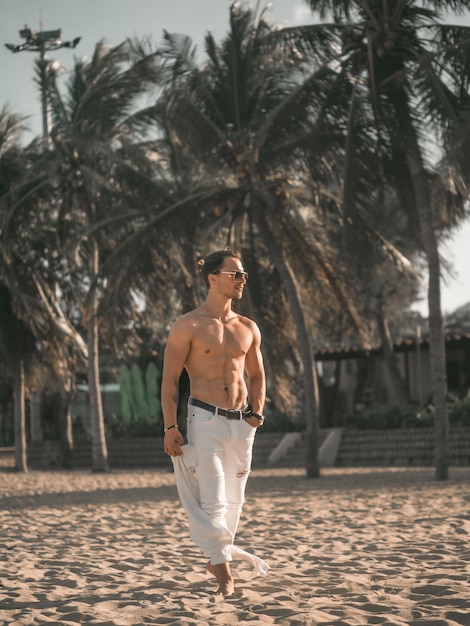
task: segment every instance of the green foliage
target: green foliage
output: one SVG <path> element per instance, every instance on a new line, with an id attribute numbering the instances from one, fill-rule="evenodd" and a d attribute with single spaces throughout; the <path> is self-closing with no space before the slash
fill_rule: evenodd
<path id="1" fill-rule="evenodd" d="M 134 414 L 134 420 L 139 421 L 147 421 L 149 418 L 149 408 L 147 404 L 146 391 L 142 372 L 139 366 L 134 363 L 131 367 L 131 380 Z"/>
<path id="2" fill-rule="evenodd" d="M 449 404 L 449 421 L 451 425 L 454 425 L 470 427 L 470 389 L 463 398 L 451 398 Z"/>
<path id="3" fill-rule="evenodd" d="M 297 432 L 305 430 L 305 420 L 294 420 L 290 415 L 280 411 L 276 411 L 268 415 L 262 427 L 262 432 Z"/>
<path id="4" fill-rule="evenodd" d="M 406 428 L 429 427 L 433 426 L 433 411 L 431 406 L 421 410 L 415 405 L 403 405 L 401 406 L 392 406 L 374 407 L 363 410 L 353 415 L 346 417 L 341 425 L 347 427 L 362 429 L 391 429 Z"/>
<path id="5" fill-rule="evenodd" d="M 129 423 L 132 419 L 133 414 L 131 382 L 129 369 L 126 365 L 122 365 L 120 369 L 120 376 L 119 380 L 120 388 L 121 412 L 120 415 L 122 422 Z"/>
<path id="6" fill-rule="evenodd" d="M 162 417 L 162 412 L 159 397 L 160 383 L 161 377 L 160 372 L 154 363 L 149 363 L 147 367 L 145 377 L 146 399 L 149 411 L 149 419 L 160 421 Z"/>
<path id="7" fill-rule="evenodd" d="M 132 424 L 141 423 L 144 425 L 151 422 L 160 423 L 162 415 L 159 397 L 159 389 L 160 373 L 157 367 L 151 362 L 147 367 L 144 380 L 143 372 L 135 362 L 130 369 L 125 365 L 122 365 L 120 371 L 120 385 L 121 407 L 120 424 Z"/>
<path id="8" fill-rule="evenodd" d="M 431 404 L 421 409 L 415 405 L 373 407 L 359 412 L 338 421 L 340 426 L 362 429 L 386 429 L 409 428 L 432 428 L 434 424 L 434 408 Z M 449 423 L 453 426 L 470 427 L 470 390 L 463 398 L 449 397 L 448 401 Z"/>

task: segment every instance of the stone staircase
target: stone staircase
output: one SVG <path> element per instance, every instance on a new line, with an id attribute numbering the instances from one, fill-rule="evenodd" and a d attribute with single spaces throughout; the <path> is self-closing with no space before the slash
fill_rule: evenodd
<path id="1" fill-rule="evenodd" d="M 433 429 L 422 428 L 401 430 L 343 430 L 334 463 L 336 467 L 382 466 L 434 466 L 434 434 Z M 152 468 L 171 471 L 172 467 L 171 460 L 164 452 L 161 438 L 108 439 L 108 455 L 110 468 L 130 469 L 135 468 Z M 30 445 L 28 452 L 28 464 L 33 469 L 50 469 L 62 467 L 59 441 L 46 441 Z M 450 466 L 470 466 L 470 428 L 455 428 L 450 431 Z M 255 440 L 253 455 L 253 468 L 268 467 L 269 457 L 284 437 L 284 433 L 264 433 L 260 431 Z M 294 447 L 287 450 L 284 456 L 270 465 L 271 467 L 288 468 L 304 467 L 306 451 L 305 438 L 301 435 Z M 87 440 L 80 440 L 75 443 L 73 467 L 77 469 L 91 468 L 91 442 Z M 320 445 L 323 444 L 331 431 L 320 430 Z"/>
<path id="2" fill-rule="evenodd" d="M 169 457 L 163 452 L 163 440 L 159 438 L 117 438 L 107 440 L 109 468 L 131 469 L 136 468 L 145 468 L 172 469 L 172 463 Z M 61 467 L 61 458 L 60 445 L 58 441 L 45 441 L 31 444 L 28 450 L 28 465 L 33 469 L 52 469 Z M 256 436 L 253 452 L 253 468 L 267 467 L 270 453 L 282 439 L 283 433 L 260 433 Z M 80 469 L 92 468 L 92 455 L 91 442 L 87 440 L 77 440 L 75 444 L 73 458 L 73 469 Z"/>
<path id="3" fill-rule="evenodd" d="M 296 444 L 280 459 L 270 465 L 271 467 L 282 468 L 294 468 L 305 467 L 306 463 L 306 455 L 307 453 L 305 436 L 301 436 Z M 329 431 L 325 430 L 321 430 L 319 436 L 319 442 L 320 446 L 324 443 Z"/>
<path id="4" fill-rule="evenodd" d="M 268 460 L 271 453 L 281 441 L 285 433 L 264 433 L 260 430 L 256 435 L 253 451 L 253 459 L 252 464 L 253 468 L 264 468 L 268 466 Z"/>
<path id="5" fill-rule="evenodd" d="M 138 468 L 154 468 L 172 470 L 171 459 L 163 452 L 162 438 L 117 438 L 107 440 L 109 468 L 129 469 Z M 32 443 L 28 449 L 28 465 L 33 469 L 52 469 L 61 467 L 61 454 L 59 441 L 43 441 L 45 442 Z M 91 441 L 82 439 L 75 442 L 73 457 L 73 469 L 88 469 L 92 467 L 92 452 Z"/>
<path id="6" fill-rule="evenodd" d="M 434 429 L 422 428 L 420 429 L 386 430 L 344 430 L 342 436 L 335 464 L 338 467 L 373 466 L 434 466 Z M 450 466 L 470 466 L 470 428 L 456 428 L 450 430 L 449 443 Z"/>

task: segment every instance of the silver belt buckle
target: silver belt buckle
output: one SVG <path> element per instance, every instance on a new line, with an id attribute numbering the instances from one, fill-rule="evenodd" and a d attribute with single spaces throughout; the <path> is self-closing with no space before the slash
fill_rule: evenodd
<path id="1" fill-rule="evenodd" d="M 242 411 L 240 410 L 229 410 L 231 409 L 227 410 L 227 419 L 234 419 L 241 420 L 242 418 Z"/>

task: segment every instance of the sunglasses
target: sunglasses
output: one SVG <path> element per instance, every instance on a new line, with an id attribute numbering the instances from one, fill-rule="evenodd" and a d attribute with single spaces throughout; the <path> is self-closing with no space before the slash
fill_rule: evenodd
<path id="1" fill-rule="evenodd" d="M 240 281 L 244 279 L 247 281 L 249 276 L 247 272 L 243 271 L 220 271 L 220 270 L 216 273 L 231 275 L 236 282 Z"/>

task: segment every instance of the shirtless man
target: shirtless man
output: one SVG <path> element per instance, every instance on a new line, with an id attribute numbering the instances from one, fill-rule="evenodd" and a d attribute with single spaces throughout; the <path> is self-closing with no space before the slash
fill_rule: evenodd
<path id="1" fill-rule="evenodd" d="M 190 396 L 188 404 L 188 443 L 196 449 L 197 461 L 195 468 L 200 496 L 200 505 L 209 521 L 201 542 L 209 559 L 207 570 L 216 577 L 219 587 L 217 592 L 226 596 L 234 593 L 234 583 L 230 568 L 231 551 L 244 499 L 244 492 L 251 465 L 252 448 L 256 429 L 262 425 L 265 396 L 265 377 L 260 347 L 261 339 L 259 328 L 254 322 L 232 310 L 232 300 L 241 300 L 248 275 L 244 271 L 240 255 L 236 250 L 226 249 L 209 254 L 201 268 L 202 274 L 209 291 L 204 304 L 179 318 L 171 329 L 165 350 L 161 397 L 164 420 L 164 449 L 172 458 L 182 455 L 183 438 L 177 426 L 177 414 L 179 379 L 184 367 L 190 378 Z M 191 529 L 192 511 L 187 509 Z M 198 543 L 195 532 L 191 532 L 192 539 Z"/>

